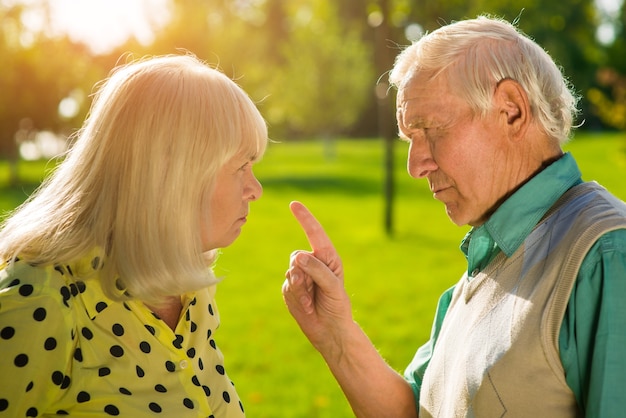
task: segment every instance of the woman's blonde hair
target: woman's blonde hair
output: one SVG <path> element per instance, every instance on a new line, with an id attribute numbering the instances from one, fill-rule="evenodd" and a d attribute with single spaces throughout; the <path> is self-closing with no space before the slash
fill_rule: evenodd
<path id="1" fill-rule="evenodd" d="M 216 249 L 203 254 L 200 230 L 201 214 L 209 212 L 209 197 L 218 170 L 233 156 L 243 153 L 251 158 L 260 158 L 266 149 L 267 126 L 255 105 L 244 91 L 224 74 L 188 54 L 147 58 L 117 67 L 98 89 L 88 117 L 63 161 L 38 190 L 5 221 L 0 236 L 0 255 L 5 261 L 17 257 L 32 264 L 43 265 L 66 263 L 86 255 L 95 248 L 103 249 L 105 257 L 102 273 L 102 286 L 108 296 L 119 299 L 121 294 L 116 288 L 122 286 L 128 295 L 141 300 L 156 302 L 168 295 L 175 295 L 205 287 L 217 281 L 209 267 L 216 259 Z"/>
<path id="2" fill-rule="evenodd" d="M 546 134 L 562 143 L 569 139 L 574 119 L 578 112 L 577 107 L 578 97 L 574 94 L 559 68 L 545 50 L 511 24 L 501 19 L 483 16 L 473 19 L 460 21 L 444 26 L 424 36 L 400 53 L 390 74 L 390 83 L 400 88 L 415 71 L 428 71 L 435 76 L 444 74 L 455 92 L 465 99 L 477 115 L 484 115 L 490 108 L 496 83 L 506 79 L 516 80 L 525 90 L 529 99 L 533 115 Z"/>

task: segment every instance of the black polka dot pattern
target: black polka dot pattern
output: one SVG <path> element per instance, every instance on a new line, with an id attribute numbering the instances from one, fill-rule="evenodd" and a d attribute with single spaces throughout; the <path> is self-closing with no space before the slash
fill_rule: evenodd
<path id="1" fill-rule="evenodd" d="M 45 341 L 44 346 L 45 350 L 46 350 L 50 351 L 55 349 L 57 345 L 56 339 L 54 337 L 50 337 Z"/>
<path id="2" fill-rule="evenodd" d="M 0 380 L 0 416 L 82 415 L 105 416 L 147 416 L 156 415 L 181 417 L 214 416 L 233 418 L 244 416 L 242 403 L 227 374 L 222 355 L 215 342 L 215 331 L 219 325 L 219 314 L 210 290 L 199 291 L 183 301 L 184 312 L 174 332 L 142 303 L 132 301 L 114 302 L 106 297 L 96 279 L 104 264 L 101 256 L 90 256 L 78 263 L 39 267 L 19 261 L 0 271 L 0 288 L 3 292 L 0 301 L 0 370 L 12 378 Z M 51 403 L 40 403 L 51 393 L 57 394 Z M 122 292 L 123 280 L 117 280 L 118 290 Z"/>

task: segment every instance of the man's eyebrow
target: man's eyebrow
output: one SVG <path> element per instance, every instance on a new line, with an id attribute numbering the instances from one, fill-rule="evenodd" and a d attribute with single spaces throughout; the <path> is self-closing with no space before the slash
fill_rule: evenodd
<path id="1" fill-rule="evenodd" d="M 432 120 L 418 115 L 412 115 L 414 116 L 409 115 L 409 118 L 404 119 L 404 124 L 408 129 L 412 129 L 419 128 L 425 126 L 427 126 L 432 123 Z"/>
<path id="2" fill-rule="evenodd" d="M 415 97 L 403 98 L 402 100 L 402 104 L 403 106 L 408 102 L 415 100 L 417 100 L 424 99 L 420 96 L 413 96 Z"/>
<path id="3" fill-rule="evenodd" d="M 406 142 L 410 142 L 410 138 L 406 135 L 400 130 L 398 133 L 398 136 L 401 141 Z"/>
<path id="4" fill-rule="evenodd" d="M 406 125 L 407 128 L 412 129 L 418 128 L 426 125 L 426 123 L 424 119 L 420 118 L 411 118 Z"/>

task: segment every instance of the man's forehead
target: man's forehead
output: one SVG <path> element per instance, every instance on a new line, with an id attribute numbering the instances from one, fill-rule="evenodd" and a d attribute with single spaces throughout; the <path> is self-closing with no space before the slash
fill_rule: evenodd
<path id="1" fill-rule="evenodd" d="M 421 95 L 413 95 L 410 97 L 401 97 L 397 104 L 399 108 L 404 108 L 412 102 L 422 102 L 426 100 L 427 100 L 425 96 Z"/>
<path id="2" fill-rule="evenodd" d="M 399 87 L 397 99 L 399 104 L 402 102 L 407 102 L 415 100 L 422 100 L 431 95 L 433 90 L 437 90 L 436 85 L 437 84 L 436 80 L 420 72 L 413 72 L 408 75 L 403 83 Z"/>
<path id="3" fill-rule="evenodd" d="M 428 93 L 431 91 L 424 88 L 410 88 L 399 91 L 397 98 L 397 108 L 404 110 L 409 106 L 413 107 L 427 103 L 432 102 L 434 98 L 432 94 Z"/>

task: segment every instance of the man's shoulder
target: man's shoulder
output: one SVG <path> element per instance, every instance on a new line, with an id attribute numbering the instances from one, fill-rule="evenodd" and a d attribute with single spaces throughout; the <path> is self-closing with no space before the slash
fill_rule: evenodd
<path id="1" fill-rule="evenodd" d="M 565 192 L 548 213 L 560 211 L 562 215 L 573 215 L 578 217 L 579 221 L 593 224 L 597 224 L 603 221 L 609 221 L 626 226 L 626 203 L 596 182 L 592 181 L 578 184 Z"/>

